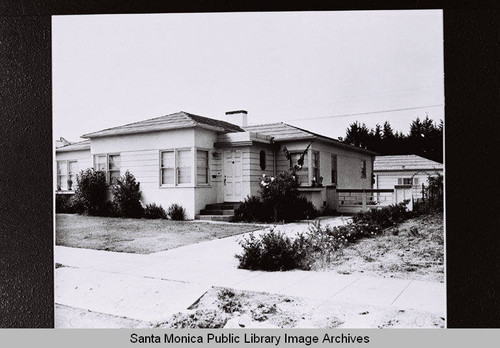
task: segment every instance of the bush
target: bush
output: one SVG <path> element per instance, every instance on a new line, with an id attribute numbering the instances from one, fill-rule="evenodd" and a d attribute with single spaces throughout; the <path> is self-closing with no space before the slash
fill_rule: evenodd
<path id="1" fill-rule="evenodd" d="M 87 169 L 81 171 L 79 175 L 77 175 L 77 180 L 78 186 L 75 193 L 76 206 L 81 207 L 81 212 L 84 212 L 90 215 L 103 215 L 107 201 L 108 189 L 105 173 L 101 171 L 96 171 L 93 169 Z"/>
<path id="2" fill-rule="evenodd" d="M 112 185 L 113 200 L 120 212 L 121 216 L 133 218 L 141 218 L 143 214 L 143 209 L 140 200 L 141 198 L 140 183 L 136 183 L 135 177 L 127 170 L 124 175 L 117 179 L 116 184 Z"/>
<path id="3" fill-rule="evenodd" d="M 260 191 L 261 198 L 265 205 L 271 208 L 273 218 L 274 222 L 283 221 L 287 222 L 297 220 L 290 212 L 290 210 L 299 197 L 297 176 L 288 172 L 283 172 L 274 177 L 269 180 L 264 179 L 261 183 L 262 188 Z"/>
<path id="4" fill-rule="evenodd" d="M 428 185 L 424 191 L 424 196 L 414 204 L 414 213 L 420 215 L 420 214 L 439 213 L 443 212 L 443 199 L 444 201 L 443 192 L 443 176 L 439 174 L 440 175 L 434 176 L 428 176 Z"/>
<path id="5" fill-rule="evenodd" d="M 177 204 L 172 204 L 167 210 L 167 216 L 172 220 L 176 220 L 181 221 L 186 219 L 186 216 L 185 209 L 181 206 Z"/>
<path id="6" fill-rule="evenodd" d="M 277 233 L 273 229 L 256 238 L 252 232 L 249 237 L 244 238 L 240 243 L 243 249 L 243 253 L 235 256 L 239 261 L 239 268 L 255 270 L 276 271 L 284 271 L 294 269 L 309 269 L 310 263 L 308 258 L 310 245 L 306 237 L 301 235 L 293 241 L 282 233 Z"/>
<path id="7" fill-rule="evenodd" d="M 309 219 L 314 219 L 320 215 L 320 213 L 315 207 L 311 201 L 307 200 L 307 198 L 303 196 L 298 196 L 295 200 L 285 205 L 285 211 L 283 212 L 284 220 L 287 221 L 302 220 L 306 219 L 311 220 Z"/>
<path id="8" fill-rule="evenodd" d="M 101 216 L 112 217 L 122 217 L 122 214 L 118 205 L 113 201 L 107 201 L 104 206 Z"/>
<path id="9" fill-rule="evenodd" d="M 235 210 L 233 221 L 258 222 L 267 222 L 272 221 L 272 210 L 267 207 L 264 203 L 259 197 L 255 196 L 248 196 L 243 202 L 238 209 Z"/>
<path id="10" fill-rule="evenodd" d="M 143 217 L 147 219 L 163 219 L 167 218 L 167 214 L 166 212 L 161 205 L 157 205 L 153 203 L 152 204 L 148 204 L 144 210 L 144 212 Z"/>
<path id="11" fill-rule="evenodd" d="M 79 204 L 78 201 L 74 195 L 66 195 L 56 194 L 56 213 L 62 213 L 73 214 L 82 212 L 82 208 Z"/>
<path id="12" fill-rule="evenodd" d="M 359 225 L 362 225 L 369 228 L 372 232 L 377 226 L 377 231 L 381 230 L 387 227 L 394 226 L 399 223 L 411 217 L 412 217 L 412 213 L 406 207 L 409 201 L 407 200 L 398 204 L 380 208 L 374 209 L 357 213 L 353 218 L 353 222 Z"/>

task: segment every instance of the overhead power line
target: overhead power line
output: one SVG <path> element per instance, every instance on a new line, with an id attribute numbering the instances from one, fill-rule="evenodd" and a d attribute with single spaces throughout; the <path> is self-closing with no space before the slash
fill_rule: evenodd
<path id="1" fill-rule="evenodd" d="M 360 113 L 346 114 L 327 116 L 313 117 L 303 118 L 289 119 L 288 121 L 308 120 L 315 119 L 324 119 L 335 118 L 346 117 L 357 116 L 373 114 L 403 111 L 420 109 L 443 106 L 443 104 L 436 104 L 434 105 L 430 105 L 417 107 L 413 107 L 396 109 L 385 110 Z"/>

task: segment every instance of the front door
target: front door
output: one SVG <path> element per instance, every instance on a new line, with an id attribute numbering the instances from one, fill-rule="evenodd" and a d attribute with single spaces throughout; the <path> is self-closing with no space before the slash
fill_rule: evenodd
<path id="1" fill-rule="evenodd" d="M 241 201 L 242 189 L 242 154 L 241 150 L 224 150 L 224 201 L 229 202 L 237 202 Z"/>

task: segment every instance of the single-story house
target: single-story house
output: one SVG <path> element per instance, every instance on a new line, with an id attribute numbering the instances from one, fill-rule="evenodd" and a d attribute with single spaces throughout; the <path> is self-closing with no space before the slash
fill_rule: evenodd
<path id="1" fill-rule="evenodd" d="M 417 199 L 422 197 L 422 184 L 426 185 L 428 177 L 440 174 L 443 175 L 443 164 L 415 155 L 389 155 L 385 156 L 376 156 L 374 163 L 374 172 L 375 178 L 374 189 L 392 189 L 398 185 L 412 185 L 412 192 L 413 198 Z"/>
<path id="2" fill-rule="evenodd" d="M 210 218 L 250 195 L 258 195 L 263 174 L 270 176 L 289 169 L 309 145 L 303 167 L 299 174 L 302 194 L 309 198 L 317 207 L 334 206 L 334 196 L 330 192 L 336 188 L 371 189 L 375 153 L 362 148 L 351 146 L 334 139 L 283 123 L 276 123 L 260 125 L 247 125 L 247 112 L 243 110 L 226 112 L 224 121 L 182 112 L 89 133 L 81 137 L 88 140 L 56 147 L 57 173 L 57 194 L 71 194 L 75 190 L 77 172 L 90 167 L 104 171 L 109 183 L 129 170 L 140 183 L 144 204 L 157 203 L 166 208 L 173 203 L 181 204 L 185 209 L 189 218 Z M 293 159 L 288 161 L 283 150 L 285 146 Z"/>

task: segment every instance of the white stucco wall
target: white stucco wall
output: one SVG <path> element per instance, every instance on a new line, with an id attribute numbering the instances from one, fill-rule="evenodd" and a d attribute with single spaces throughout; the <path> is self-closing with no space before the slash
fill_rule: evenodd
<path id="1" fill-rule="evenodd" d="M 310 147 L 308 154 L 308 168 L 312 168 L 312 151 L 318 151 L 320 158 L 320 174 L 323 178 L 323 185 L 329 185 L 332 183 L 331 178 L 331 155 L 337 155 L 337 172 L 338 188 L 353 189 L 372 188 L 373 156 L 350 150 L 337 147 L 333 145 L 319 140 L 315 140 Z M 291 152 L 296 151 L 303 151 L 311 141 L 303 141 L 299 142 L 287 143 L 282 144 L 277 154 L 277 171 L 285 171 L 289 169 L 289 163 L 283 152 L 283 145 Z M 366 160 L 366 178 L 361 178 L 362 160 Z M 310 180 L 312 179 L 312 172 L 311 170 Z"/>
<path id="2" fill-rule="evenodd" d="M 206 204 L 217 202 L 217 181 L 213 182 L 210 174 L 208 186 L 196 187 L 195 183 L 196 173 L 196 149 L 209 150 L 209 163 L 210 171 L 213 171 L 213 147 L 216 137 L 214 132 L 202 129 L 196 129 L 192 128 L 151 133 L 109 137 L 92 139 L 91 144 L 91 155 L 102 154 L 121 154 L 121 175 L 128 169 L 140 184 L 144 204 L 154 203 L 162 205 L 166 210 L 173 202 L 182 205 L 186 210 L 188 218 L 193 219 Z M 176 187 L 166 187 L 160 185 L 160 151 L 171 149 L 191 149 L 191 184 L 180 185 Z"/>

